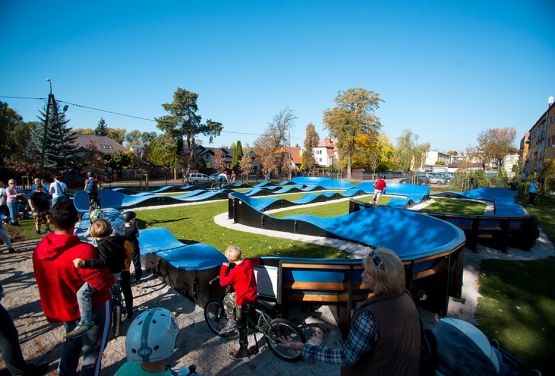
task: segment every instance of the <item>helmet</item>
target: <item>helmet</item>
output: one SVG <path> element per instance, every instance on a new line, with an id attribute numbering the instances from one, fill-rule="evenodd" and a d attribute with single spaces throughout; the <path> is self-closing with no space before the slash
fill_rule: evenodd
<path id="1" fill-rule="evenodd" d="M 130 222 L 132 219 L 136 218 L 136 213 L 133 211 L 127 211 L 123 213 L 123 218 L 125 222 Z"/>
<path id="2" fill-rule="evenodd" d="M 87 173 L 87 177 L 93 177 L 94 175 L 93 171 L 88 171 Z"/>
<path id="3" fill-rule="evenodd" d="M 115 234 L 123 236 L 125 235 L 125 223 L 121 218 L 117 218 L 111 222 L 111 225 L 113 230 L 113 234 Z"/>
<path id="4" fill-rule="evenodd" d="M 97 221 L 99 219 L 103 219 L 103 215 L 101 209 L 96 208 L 98 209 L 93 209 L 93 210 L 89 212 L 89 218 L 91 223 L 93 223 Z"/>
<path id="5" fill-rule="evenodd" d="M 126 350 L 128 362 L 154 362 L 164 360 L 170 356 L 175 346 L 175 341 L 179 330 L 176 318 L 170 311 L 164 308 L 152 308 L 138 315 L 131 324 L 128 330 L 126 340 Z"/>

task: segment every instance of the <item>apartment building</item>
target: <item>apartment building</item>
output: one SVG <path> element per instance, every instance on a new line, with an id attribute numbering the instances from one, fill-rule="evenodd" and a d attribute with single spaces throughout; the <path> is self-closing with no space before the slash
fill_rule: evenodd
<path id="1" fill-rule="evenodd" d="M 519 165 L 522 172 L 529 176 L 535 173 L 540 174 L 545 159 L 555 159 L 555 113 L 554 98 L 549 96 L 548 104 L 548 108 L 534 124 L 527 134 L 522 139 L 520 145 L 520 156 Z"/>

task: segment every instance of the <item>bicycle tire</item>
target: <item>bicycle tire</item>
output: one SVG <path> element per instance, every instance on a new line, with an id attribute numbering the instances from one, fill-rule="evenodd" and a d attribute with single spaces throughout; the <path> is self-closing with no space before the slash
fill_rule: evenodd
<path id="1" fill-rule="evenodd" d="M 215 299 L 211 299 L 205 304 L 204 309 L 204 315 L 205 321 L 210 330 L 215 334 L 221 337 L 227 338 L 233 335 L 237 331 L 230 333 L 226 334 L 222 334 L 221 330 L 227 323 L 227 317 L 223 305 L 222 301 Z"/>
<path id="2" fill-rule="evenodd" d="M 273 319 L 270 324 L 269 333 L 265 334 L 266 340 L 271 351 L 278 357 L 283 360 L 290 362 L 299 361 L 302 357 L 301 352 L 279 345 L 276 339 L 279 337 L 285 337 L 292 341 L 305 343 L 306 341 L 304 334 L 296 328 L 294 324 L 288 320 L 284 319 Z"/>
<path id="3" fill-rule="evenodd" d="M 120 335 L 122 318 L 122 307 L 123 306 L 116 304 L 112 312 L 112 325 L 113 337 L 115 338 L 119 336 Z"/>

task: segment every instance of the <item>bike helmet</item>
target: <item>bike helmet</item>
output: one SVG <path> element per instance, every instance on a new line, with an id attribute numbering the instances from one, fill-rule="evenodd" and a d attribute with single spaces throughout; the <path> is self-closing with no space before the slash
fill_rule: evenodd
<path id="1" fill-rule="evenodd" d="M 90 210 L 89 216 L 90 222 L 93 223 L 97 221 L 99 219 L 103 219 L 103 215 L 101 209 L 97 209 L 99 208 L 95 209 L 94 208 L 91 212 Z"/>
<path id="2" fill-rule="evenodd" d="M 128 330 L 126 340 L 126 350 L 128 362 L 154 362 L 164 360 L 170 356 L 175 346 L 175 341 L 179 330 L 176 318 L 170 311 L 164 308 L 152 308 L 138 315 L 133 321 Z"/>
<path id="3" fill-rule="evenodd" d="M 131 220 L 136 218 L 136 213 L 133 211 L 128 211 L 123 213 L 123 218 L 125 222 L 130 222 Z"/>
<path id="4" fill-rule="evenodd" d="M 94 176 L 94 172 L 92 171 L 88 171 L 87 173 L 87 177 L 93 177 Z"/>
<path id="5" fill-rule="evenodd" d="M 121 218 L 117 218 L 111 222 L 113 233 L 115 236 L 116 234 L 119 235 L 124 236 L 125 234 L 125 223 Z"/>

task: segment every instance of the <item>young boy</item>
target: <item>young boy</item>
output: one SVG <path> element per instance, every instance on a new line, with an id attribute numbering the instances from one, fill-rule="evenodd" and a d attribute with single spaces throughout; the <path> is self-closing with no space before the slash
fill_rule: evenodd
<path id="1" fill-rule="evenodd" d="M 229 245 L 225 251 L 225 255 L 230 263 L 234 263 L 235 267 L 229 271 L 229 263 L 223 263 L 220 272 L 220 282 L 221 286 L 232 285 L 234 291 L 226 295 L 224 299 L 224 306 L 228 320 L 228 324 L 222 329 L 222 333 L 228 332 L 237 327 L 239 334 L 239 349 L 230 352 L 229 356 L 233 359 L 237 360 L 249 356 L 248 349 L 247 326 L 247 315 L 252 305 L 257 299 L 257 290 L 254 272 L 254 267 L 260 264 L 260 258 L 247 259 L 243 259 L 240 248 L 234 245 Z"/>
<path id="2" fill-rule="evenodd" d="M 91 225 L 89 232 L 91 236 L 97 240 L 98 258 L 94 259 L 85 260 L 77 258 L 73 260 L 74 266 L 78 268 L 101 269 L 106 267 L 114 276 L 117 281 L 124 266 L 125 256 L 124 237 L 116 235 L 112 236 L 112 228 L 109 222 L 103 219 L 99 219 Z M 78 337 L 93 327 L 91 297 L 96 290 L 87 283 L 84 283 L 76 293 L 81 319 L 73 331 L 67 332 L 67 337 Z"/>
<path id="3" fill-rule="evenodd" d="M 125 222 L 125 236 L 126 240 L 130 243 L 133 249 L 133 263 L 135 271 L 135 284 L 139 284 L 142 277 L 142 269 L 140 257 L 140 250 L 138 237 L 139 233 L 138 227 L 136 221 L 136 213 L 132 211 L 128 211 L 123 214 L 123 218 Z"/>
<path id="4" fill-rule="evenodd" d="M 179 329 L 177 321 L 173 314 L 168 310 L 164 308 L 153 308 L 139 314 L 131 324 L 128 330 L 126 338 L 126 348 L 127 360 L 116 372 L 115 376 L 172 376 L 173 374 L 168 366 L 169 360 L 174 348 Z M 179 376 L 196 375 L 194 366 L 189 367 L 182 367 L 179 371 Z"/>

